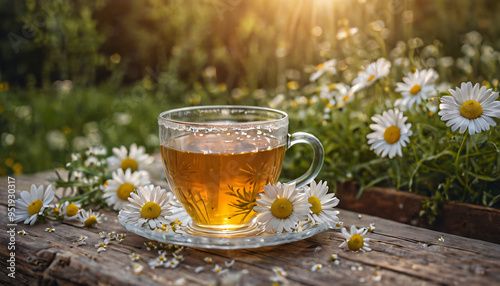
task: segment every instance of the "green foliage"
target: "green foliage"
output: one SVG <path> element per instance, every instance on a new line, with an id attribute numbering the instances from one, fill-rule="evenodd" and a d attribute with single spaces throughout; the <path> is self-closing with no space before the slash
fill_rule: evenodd
<path id="1" fill-rule="evenodd" d="M 500 130 L 498 126 L 487 132 L 466 137 L 447 128 L 437 114 L 439 97 L 406 114 L 413 133 L 402 157 L 387 159 L 378 157 L 367 143 L 366 135 L 370 132 L 370 117 L 392 107 L 399 94 L 394 91 L 397 82 L 413 69 L 435 68 L 439 75 L 437 90 L 445 95 L 446 90 L 468 80 L 497 88 L 500 76 L 499 25 L 493 25 L 500 4 L 493 0 L 425 1 L 293 1 L 159 0 L 137 1 L 104 0 L 100 1 L 38 1 L 28 0 L 0 4 L 4 13 L 0 22 L 3 30 L 18 37 L 18 53 L 7 36 L 0 40 L 1 63 L 0 70 L 0 137 L 2 148 L 0 155 L 0 174 L 30 173 L 62 166 L 72 152 L 85 150 L 89 146 L 104 145 L 108 148 L 135 143 L 146 146 L 149 153 L 159 151 L 156 118 L 161 111 L 180 106 L 216 104 L 236 104 L 269 106 L 286 111 L 290 116 L 290 132 L 307 131 L 317 136 L 325 146 L 326 158 L 320 178 L 335 181 L 358 180 L 362 190 L 374 185 L 385 185 L 433 197 L 424 209 L 432 215 L 439 200 L 456 200 L 498 207 L 500 199 L 500 158 L 499 154 Z M 355 95 L 355 101 L 332 105 L 321 97 L 319 88 L 328 88 L 331 83 L 349 85 L 363 67 L 382 56 L 393 62 L 389 76 Z M 299 145 L 288 150 L 281 180 L 299 177 L 309 166 L 310 150 Z M 333 57 L 337 60 L 335 75 L 325 75 L 316 83 L 309 83 L 309 74 L 315 70 L 317 64 Z M 351 27 L 359 27 L 358 32 L 343 39 L 337 37 L 337 33 Z"/>

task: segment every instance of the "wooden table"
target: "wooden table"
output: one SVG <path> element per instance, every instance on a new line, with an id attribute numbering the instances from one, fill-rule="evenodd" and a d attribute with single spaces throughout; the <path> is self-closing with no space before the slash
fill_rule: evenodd
<path id="1" fill-rule="evenodd" d="M 6 275 L 11 250 L 7 249 L 10 238 L 7 216 L 7 177 L 2 177 L 1 182 L 1 230 L 0 264 L 2 271 L 0 278 L 1 285 L 32 285 L 36 283 L 43 285 L 71 285 L 75 284 L 92 285 L 272 285 L 273 266 L 282 267 L 288 274 L 283 285 L 348 285 L 364 283 L 370 285 L 500 285 L 500 245 L 411 226 L 372 216 L 341 210 L 339 217 L 346 225 L 366 226 L 375 222 L 376 230 L 366 235 L 371 239 L 372 252 L 352 253 L 338 248 L 342 241 L 337 231 L 330 230 L 304 240 L 279 246 L 240 250 L 210 250 L 187 247 L 180 253 L 185 258 L 176 269 L 150 268 L 147 263 L 159 255 L 156 250 L 148 251 L 145 245 L 146 239 L 127 231 L 118 223 L 116 213 L 104 212 L 109 219 L 97 229 L 85 229 L 66 222 L 48 221 L 31 226 L 17 223 L 15 241 L 15 280 Z M 32 175 L 16 176 L 16 198 L 22 190 L 28 190 L 32 183 L 48 185 L 47 179 L 54 177 L 53 171 Z M 95 245 L 100 231 L 126 233 L 123 243 L 111 242 L 107 251 L 97 253 Z M 140 274 L 134 274 L 129 256 L 133 251 L 141 257 L 139 263 L 145 267 Z M 235 259 L 234 263 L 224 275 L 211 271 L 216 264 L 226 269 L 225 263 Z M 72 243 L 83 235 L 90 237 L 86 245 L 76 246 Z M 332 253 L 339 256 L 339 265 L 330 260 Z M 314 272 L 310 268 L 317 263 L 322 264 L 323 268 Z M 203 271 L 195 274 L 195 268 L 205 266 Z M 29 234 L 23 236 L 16 233 L 23 229 Z M 53 227 L 55 232 L 45 232 L 46 227 Z M 212 257 L 212 263 L 204 262 L 205 257 Z M 168 257 L 172 257 L 171 251 L 167 251 Z M 438 241 L 441 236 L 445 241 Z"/>

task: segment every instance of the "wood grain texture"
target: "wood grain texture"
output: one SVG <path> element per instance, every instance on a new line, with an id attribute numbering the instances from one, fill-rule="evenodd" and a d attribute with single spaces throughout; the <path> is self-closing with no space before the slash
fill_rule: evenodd
<path id="1" fill-rule="evenodd" d="M 497 225 L 500 220 L 500 209 L 486 207 L 455 202 L 448 202 L 443 205 L 435 222 L 431 226 L 418 216 L 425 197 L 412 193 L 396 191 L 395 189 L 374 187 L 366 189 L 360 199 L 356 199 L 359 188 L 355 182 L 344 182 L 338 185 L 337 197 L 341 200 L 339 207 L 350 210 L 378 216 L 404 223 L 432 229 L 467 237 L 479 239 L 495 243 L 500 244 L 500 227 Z"/>
<path id="2" fill-rule="evenodd" d="M 6 248 L 9 238 L 6 215 L 7 179 L 1 178 L 0 198 L 1 222 L 0 266 L 2 270 L 0 281 L 2 285 L 208 285 L 271 285 L 272 266 L 280 266 L 288 272 L 285 285 L 355 285 L 362 283 L 369 285 L 494 285 L 500 283 L 500 245 L 417 227 L 365 214 L 359 217 L 357 212 L 342 210 L 339 216 L 346 225 L 366 226 L 375 222 L 376 230 L 366 235 L 371 239 L 372 252 L 354 253 L 337 248 L 342 241 L 337 231 L 329 230 L 308 239 L 279 246 L 240 250 L 210 250 L 187 247 L 180 253 L 185 257 L 176 269 L 151 268 L 146 264 L 159 254 L 154 250 L 148 251 L 144 244 L 147 240 L 124 229 L 117 221 L 115 212 L 103 211 L 109 219 L 97 228 L 81 228 L 75 223 L 48 221 L 31 226 L 18 224 L 15 231 L 26 230 L 29 234 L 24 236 L 16 235 L 16 279 L 9 278 L 6 273 L 7 261 L 10 251 Z M 99 231 L 127 233 L 123 243 L 111 242 L 107 251 L 98 254 L 94 245 L 98 241 Z M 52 177 L 53 172 L 16 177 L 17 196 L 32 184 L 47 184 L 47 178 Z M 138 275 L 132 273 L 129 256 L 133 251 L 141 256 L 140 263 L 145 269 Z M 225 263 L 234 259 L 235 263 L 226 274 L 216 274 L 210 270 L 217 264 L 226 269 Z M 72 243 L 82 235 L 89 236 L 87 245 L 76 246 Z M 335 265 L 330 259 L 330 254 L 338 254 L 340 265 Z M 315 263 L 321 263 L 324 267 L 314 273 L 310 269 Z M 378 270 L 383 279 L 379 282 L 372 280 Z M 44 232 L 45 227 L 55 227 L 55 233 Z M 193 270 L 204 265 L 204 271 L 197 273 Z M 213 262 L 209 264 L 204 261 L 204 257 L 211 257 Z M 437 241 L 444 234 L 444 242 Z M 173 257 L 170 249 L 167 257 Z"/>

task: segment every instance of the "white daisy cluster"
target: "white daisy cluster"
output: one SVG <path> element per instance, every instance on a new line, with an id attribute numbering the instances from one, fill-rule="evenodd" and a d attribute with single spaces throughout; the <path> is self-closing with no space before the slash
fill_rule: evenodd
<path id="1" fill-rule="evenodd" d="M 258 213 L 256 217 L 259 222 L 265 225 L 266 231 L 277 233 L 297 231 L 301 230 L 312 225 L 327 223 L 330 227 L 335 228 L 339 222 L 337 215 L 339 212 L 333 208 L 338 205 L 339 201 L 334 194 L 327 194 L 328 190 L 326 182 L 317 184 L 314 180 L 309 186 L 302 189 L 295 189 L 295 183 L 289 184 L 283 184 L 279 183 L 275 185 L 268 184 L 264 186 L 264 191 L 256 201 L 257 205 L 254 207 L 254 211 Z"/>
<path id="2" fill-rule="evenodd" d="M 64 187 L 73 186 L 72 191 L 78 189 L 81 199 L 79 203 L 63 203 L 58 206 L 54 213 L 57 216 L 66 220 L 76 219 L 75 212 L 82 207 L 82 202 L 84 202 L 84 206 L 91 204 L 100 204 L 105 201 L 107 205 L 118 211 L 127 204 L 130 193 L 134 192 L 139 186 L 143 186 L 150 183 L 149 174 L 145 169 L 153 162 L 153 157 L 146 154 L 143 146 L 138 147 L 134 142 L 128 149 L 124 146 L 112 149 L 113 154 L 107 158 L 107 149 L 101 146 L 95 147 L 91 147 L 85 152 L 81 154 L 75 153 L 71 155 L 71 160 L 66 166 L 70 173 L 67 181 L 63 180 L 59 175 L 59 184 Z M 63 193 L 63 200 L 73 194 Z"/>
<path id="3" fill-rule="evenodd" d="M 159 267 L 167 268 L 171 268 L 173 269 L 177 267 L 183 259 L 183 255 L 179 255 L 173 254 L 175 256 L 170 259 L 167 258 L 167 254 L 165 250 L 161 250 L 159 251 L 158 252 L 159 256 L 149 262 L 149 266 L 154 269 L 154 268 Z"/>
<path id="4" fill-rule="evenodd" d="M 100 232 L 99 233 L 99 237 L 98 242 L 95 246 L 97 250 L 98 253 L 107 250 L 109 244 L 113 241 L 115 241 L 119 243 L 123 242 L 124 238 L 125 238 L 125 234 L 122 234 L 114 232 L 108 232 L 102 231 Z M 84 236 L 81 237 L 84 238 Z M 86 240 L 86 239 L 87 238 L 83 239 Z"/>

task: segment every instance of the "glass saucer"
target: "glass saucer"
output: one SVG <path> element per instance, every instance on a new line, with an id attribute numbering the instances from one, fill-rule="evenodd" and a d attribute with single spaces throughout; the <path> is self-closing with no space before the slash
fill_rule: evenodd
<path id="1" fill-rule="evenodd" d="M 312 226 L 300 232 L 276 234 L 265 232 L 255 235 L 239 237 L 223 237 L 195 235 L 186 232 L 182 230 L 178 232 L 157 230 L 152 230 L 147 227 L 139 227 L 135 225 L 125 223 L 118 217 L 119 222 L 129 231 L 146 238 L 160 242 L 165 243 L 199 248 L 212 249 L 240 249 L 255 248 L 278 245 L 299 241 L 310 237 L 327 230 L 330 227 L 326 224 L 320 224 Z"/>

